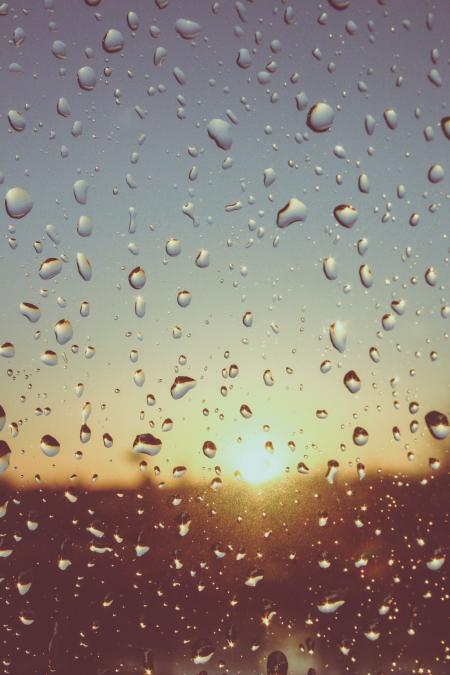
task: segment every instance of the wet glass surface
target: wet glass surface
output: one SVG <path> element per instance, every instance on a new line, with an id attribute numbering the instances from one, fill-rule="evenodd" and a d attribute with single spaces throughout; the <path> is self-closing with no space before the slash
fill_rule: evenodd
<path id="1" fill-rule="evenodd" d="M 38 0 L 20 5 L 0 3 L 1 68 L 0 163 L 3 233 L 0 248 L 0 596 L 2 607 L 0 661 L 5 674 L 90 673 L 291 675 L 418 673 L 445 675 L 450 657 L 448 638 L 449 298 L 450 15 L 447 1 L 309 0 L 299 3 L 280 0 Z"/>

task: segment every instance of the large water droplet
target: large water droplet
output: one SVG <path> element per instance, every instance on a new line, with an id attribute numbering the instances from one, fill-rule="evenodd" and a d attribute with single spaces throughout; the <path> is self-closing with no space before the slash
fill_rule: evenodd
<path id="1" fill-rule="evenodd" d="M 344 379 L 344 383 L 348 390 L 353 394 L 358 393 L 361 388 L 361 381 L 359 377 L 354 370 L 350 370 L 345 374 Z"/>
<path id="2" fill-rule="evenodd" d="M 332 257 L 325 257 L 323 260 L 323 270 L 325 275 L 327 279 L 331 280 L 335 280 L 337 277 L 337 265 L 336 260 Z"/>
<path id="3" fill-rule="evenodd" d="M 219 118 L 214 118 L 208 123 L 207 128 L 208 135 L 216 144 L 221 150 L 230 150 L 233 141 L 232 136 L 232 126 L 227 122 Z"/>
<path id="4" fill-rule="evenodd" d="M 334 120 L 334 110 L 328 103 L 318 102 L 311 107 L 308 113 L 307 122 L 310 129 L 316 132 L 324 132 L 330 129 Z"/>
<path id="5" fill-rule="evenodd" d="M 89 66 L 83 66 L 78 70 L 77 74 L 77 78 L 80 88 L 86 91 L 91 91 L 95 88 L 96 84 L 96 74 L 93 68 Z"/>
<path id="6" fill-rule="evenodd" d="M 31 303 L 25 302 L 21 302 L 19 306 L 20 313 L 27 318 L 30 322 L 35 323 L 39 320 L 41 316 L 41 312 L 39 308 L 35 305 Z"/>
<path id="7" fill-rule="evenodd" d="M 122 34 L 119 30 L 115 29 L 109 29 L 106 33 L 103 38 L 102 45 L 104 50 L 109 53 L 114 53 L 118 52 L 122 50 L 124 45 L 124 38 Z"/>
<path id="8" fill-rule="evenodd" d="M 352 228 L 356 222 L 358 218 L 358 212 L 356 208 L 351 205 L 347 204 L 340 204 L 335 207 L 333 212 L 334 216 L 338 223 L 344 227 L 348 228 Z"/>
<path id="9" fill-rule="evenodd" d="M 24 188 L 18 187 L 13 187 L 6 192 L 5 199 L 5 204 L 6 210 L 9 216 L 16 219 L 22 218 L 30 212 L 33 206 L 33 202 L 30 194 Z"/>
<path id="10" fill-rule="evenodd" d="M 149 433 L 145 433 L 137 436 L 136 437 L 133 444 L 133 452 L 137 454 L 141 453 L 153 456 L 157 455 L 160 451 L 162 446 L 162 441 Z"/>
<path id="11" fill-rule="evenodd" d="M 63 345 L 72 339 L 73 335 L 73 329 L 71 324 L 69 320 L 65 319 L 60 319 L 56 324 L 54 328 L 55 336 L 58 344 Z"/>
<path id="12" fill-rule="evenodd" d="M 146 275 L 144 269 L 141 267 L 136 267 L 129 273 L 128 278 L 129 283 L 132 288 L 136 290 L 143 288 L 146 282 Z"/>
<path id="13" fill-rule="evenodd" d="M 444 440 L 449 434 L 450 430 L 448 417 L 444 413 L 434 410 L 426 414 L 425 421 L 430 432 L 435 439 L 440 440 Z"/>
<path id="14" fill-rule="evenodd" d="M 176 20 L 175 27 L 176 31 L 183 39 L 190 40 L 198 36 L 202 29 L 200 24 L 192 20 L 180 18 Z"/>
<path id="15" fill-rule="evenodd" d="M 46 434 L 41 439 L 40 443 L 40 447 L 42 451 L 45 455 L 49 457 L 53 457 L 57 455 L 60 451 L 60 445 L 56 438 L 50 435 Z"/>
<path id="16" fill-rule="evenodd" d="M 340 352 L 342 353 L 345 351 L 347 339 L 347 330 L 344 322 L 338 320 L 331 324 L 329 328 L 329 334 L 332 345 Z"/>
<path id="17" fill-rule="evenodd" d="M 192 389 L 196 386 L 197 383 L 195 379 L 185 376 L 179 376 L 175 378 L 174 382 L 171 387 L 171 394 L 172 398 L 176 400 L 180 399 L 188 393 Z"/>
<path id="18" fill-rule="evenodd" d="M 62 268 L 62 263 L 60 259 L 56 258 L 49 258 L 42 262 L 39 268 L 39 275 L 43 280 L 47 280 L 51 279 L 56 276 L 61 272 Z"/>
<path id="19" fill-rule="evenodd" d="M 304 222 L 307 216 L 307 207 L 303 202 L 294 197 L 289 200 L 286 205 L 278 211 L 276 223 L 279 228 L 285 228 L 296 222 Z"/>
<path id="20" fill-rule="evenodd" d="M 26 127 L 26 122 L 25 118 L 23 114 L 16 110 L 10 110 L 8 113 L 8 120 L 10 125 L 14 130 L 19 132 L 23 131 Z"/>

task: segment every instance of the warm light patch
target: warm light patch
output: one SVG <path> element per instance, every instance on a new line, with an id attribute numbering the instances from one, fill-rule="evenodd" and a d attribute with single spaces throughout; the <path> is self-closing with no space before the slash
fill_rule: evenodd
<path id="1" fill-rule="evenodd" d="M 237 468 L 241 475 L 243 480 L 253 484 L 257 484 L 269 481 L 275 478 L 281 474 L 283 470 L 282 460 L 276 455 L 269 454 L 262 448 L 255 447 L 246 449 L 243 452 L 237 463 Z"/>

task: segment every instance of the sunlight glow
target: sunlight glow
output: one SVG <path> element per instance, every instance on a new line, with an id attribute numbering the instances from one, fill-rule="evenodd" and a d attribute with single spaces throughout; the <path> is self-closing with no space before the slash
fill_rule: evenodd
<path id="1" fill-rule="evenodd" d="M 243 479 L 248 482 L 254 484 L 258 484 L 269 481 L 273 479 L 282 473 L 284 467 L 281 458 L 275 455 L 271 455 L 262 449 L 257 447 L 245 449 L 237 463 L 237 467 Z"/>

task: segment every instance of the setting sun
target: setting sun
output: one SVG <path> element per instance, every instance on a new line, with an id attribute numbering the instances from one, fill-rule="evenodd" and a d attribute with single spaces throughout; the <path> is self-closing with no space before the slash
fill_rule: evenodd
<path id="1" fill-rule="evenodd" d="M 238 462 L 237 467 L 243 479 L 248 482 L 254 484 L 258 484 L 270 481 L 282 473 L 283 469 L 283 465 L 281 459 L 274 455 L 269 455 L 262 448 L 254 447 L 244 451 Z"/>

